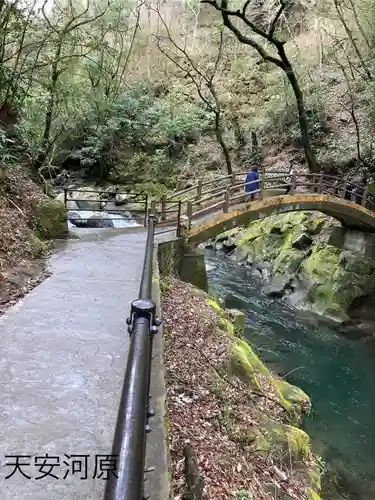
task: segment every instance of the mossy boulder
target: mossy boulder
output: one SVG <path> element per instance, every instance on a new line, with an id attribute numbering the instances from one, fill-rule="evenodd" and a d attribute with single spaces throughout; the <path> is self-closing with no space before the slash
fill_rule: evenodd
<path id="1" fill-rule="evenodd" d="M 233 338 L 228 358 L 227 370 L 230 376 L 235 376 L 247 384 L 251 390 L 258 392 L 262 392 L 262 387 L 259 375 L 267 379 L 269 383 L 273 385 L 280 403 L 289 414 L 290 420 L 297 423 L 301 421 L 303 416 L 309 412 L 311 407 L 311 403 L 309 398 L 301 389 L 275 377 L 267 368 L 254 351 L 249 343 L 242 338 L 235 337 L 238 331 L 231 317 L 233 314 L 233 310 L 225 310 L 214 298 L 207 298 L 206 303 L 210 307 L 218 314 L 219 325 L 223 332 Z M 244 323 L 244 315 L 240 320 Z"/>
<path id="2" fill-rule="evenodd" d="M 250 392 L 261 394 L 270 389 L 270 383 L 273 387 L 272 398 L 278 399 L 280 404 L 288 413 L 287 423 L 281 422 L 272 418 L 262 410 L 262 404 L 251 409 L 256 425 L 240 429 L 227 423 L 230 433 L 230 439 L 239 441 L 244 445 L 253 447 L 259 453 L 263 452 L 275 461 L 281 462 L 288 466 L 294 463 L 304 464 L 304 468 L 309 494 L 313 500 L 320 499 L 315 491 L 319 491 L 320 485 L 320 474 L 318 469 L 314 467 L 314 461 L 311 460 L 309 436 L 296 425 L 300 424 L 303 416 L 310 411 L 311 405 L 309 397 L 300 389 L 283 380 L 281 380 L 271 373 L 246 340 L 235 336 L 237 329 L 234 322 L 234 318 L 241 318 L 241 329 L 244 324 L 244 318 L 239 311 L 227 309 L 217 299 L 206 296 L 206 304 L 218 315 L 218 324 L 224 335 L 228 335 L 231 340 L 226 362 L 221 363 L 216 369 L 230 378 L 236 378 L 246 384 Z M 221 394 L 225 389 L 222 379 L 217 378 L 212 390 Z M 227 418 L 230 418 L 233 408 L 227 407 Z"/>
<path id="3" fill-rule="evenodd" d="M 310 467 L 308 474 L 311 486 L 315 491 L 321 491 L 321 471 L 317 465 Z"/>
<path id="4" fill-rule="evenodd" d="M 299 415 L 305 415 L 309 413 L 311 409 L 311 401 L 309 397 L 303 390 L 298 387 L 291 384 L 284 380 L 275 380 L 275 385 L 284 399 L 292 403 L 294 407 Z"/>
<path id="5" fill-rule="evenodd" d="M 233 325 L 235 334 L 239 337 L 241 337 L 244 335 L 245 323 L 245 316 L 243 312 L 236 309 L 229 309 L 228 308 L 227 313 L 232 324 Z"/>
<path id="6" fill-rule="evenodd" d="M 311 488 L 308 488 L 307 492 L 308 496 L 308 500 L 321 500 L 321 498 L 319 494 Z"/>
<path id="7" fill-rule="evenodd" d="M 354 252 L 341 250 L 328 244 L 329 230 L 335 221 L 317 212 L 292 212 L 270 217 L 251 223 L 241 230 L 231 230 L 218 236 L 217 240 L 224 247 L 227 238 L 231 238 L 231 250 L 234 240 L 237 246 L 234 255 L 237 260 L 258 269 L 267 266 L 267 273 L 261 273 L 265 281 L 265 292 L 273 296 L 280 297 L 294 292 L 293 303 L 301 308 L 329 317 L 340 322 L 348 320 L 347 312 L 354 301 L 365 294 L 372 282 L 373 264 L 369 258 Z"/>
<path id="8" fill-rule="evenodd" d="M 255 440 L 254 444 L 256 448 L 266 453 L 270 453 L 274 458 L 285 462 L 305 460 L 308 457 L 310 449 L 310 440 L 308 435 L 302 430 L 297 427 L 275 421 L 261 412 L 256 416 L 261 426 L 255 433 Z"/>
<path id="9" fill-rule="evenodd" d="M 35 212 L 31 222 L 32 228 L 38 237 L 42 239 L 47 239 L 58 238 L 67 236 L 68 231 L 67 216 L 67 211 L 64 205 L 60 201 L 47 199 L 40 203 Z"/>
<path id="10" fill-rule="evenodd" d="M 37 237 L 36 234 L 31 232 L 30 237 L 30 244 L 31 256 L 34 258 L 38 258 L 42 257 L 47 250 L 49 246 L 49 243 L 42 240 Z"/>
<path id="11" fill-rule="evenodd" d="M 354 300 L 364 294 L 372 276 L 372 267 L 370 259 L 353 254 L 353 252 L 343 251 L 328 245 L 324 247 L 315 246 L 313 251 L 302 264 L 300 271 L 300 278 L 304 280 L 306 291 L 303 307 L 338 320 L 344 321 L 348 319 L 347 312 Z"/>
<path id="12" fill-rule="evenodd" d="M 241 260 L 246 256 L 248 261 L 252 263 L 267 262 L 273 262 L 273 274 L 282 273 L 295 273 L 299 267 L 312 243 L 315 235 L 323 228 L 325 221 L 324 217 L 317 214 L 305 212 L 292 212 L 271 217 L 258 221 L 252 223 L 241 232 L 237 238 L 237 247 L 236 254 Z M 219 240 L 223 242 L 225 238 Z"/>
<path id="13" fill-rule="evenodd" d="M 269 371 L 256 355 L 249 344 L 243 340 L 239 339 L 232 344 L 229 361 L 229 371 L 230 375 L 234 375 L 244 382 L 248 384 L 253 391 L 263 392 L 256 374 L 260 373 L 266 376 L 270 377 Z"/>

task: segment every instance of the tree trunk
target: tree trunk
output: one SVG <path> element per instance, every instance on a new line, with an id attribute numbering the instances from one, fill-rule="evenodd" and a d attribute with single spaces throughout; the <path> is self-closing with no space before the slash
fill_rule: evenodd
<path id="1" fill-rule="evenodd" d="M 233 112 L 231 118 L 231 122 L 232 120 L 234 134 L 237 146 L 237 152 L 240 153 L 245 146 L 246 144 L 246 139 L 241 128 L 241 127 L 238 116 L 235 112 Z"/>
<path id="2" fill-rule="evenodd" d="M 226 162 L 226 166 L 228 175 L 232 175 L 233 172 L 231 160 L 228 148 L 224 141 L 221 128 L 220 111 L 216 111 L 215 114 L 215 134 L 218 141 L 222 149 L 223 154 Z"/>
<path id="3" fill-rule="evenodd" d="M 43 136 L 41 142 L 40 151 L 34 163 L 34 167 L 37 169 L 41 167 L 45 162 L 51 148 L 50 139 L 55 103 L 59 74 L 58 65 L 62 50 L 65 34 L 66 33 L 62 33 L 59 38 L 51 68 L 51 79 L 49 87 L 49 95 L 48 97 Z"/>
<path id="4" fill-rule="evenodd" d="M 258 152 L 258 140 L 257 135 L 255 131 L 252 131 L 251 134 L 252 152 L 253 154 L 257 154 Z"/>
<path id="5" fill-rule="evenodd" d="M 217 113 L 215 119 L 215 132 L 216 138 L 221 147 L 225 160 L 226 165 L 227 163 L 227 169 L 228 175 L 232 175 L 233 171 L 232 167 L 232 163 L 229 154 L 228 148 L 224 141 L 223 136 L 221 129 L 220 122 L 220 115 L 221 114 Z"/>
<path id="6" fill-rule="evenodd" d="M 297 103 L 299 123 L 305 156 L 310 172 L 315 173 L 321 171 L 318 165 L 314 154 L 311 148 L 309 134 L 308 125 L 304 103 L 303 94 L 294 71 L 285 53 L 284 44 L 280 43 L 276 45 L 278 52 L 283 64 L 283 69 L 292 87 Z"/>

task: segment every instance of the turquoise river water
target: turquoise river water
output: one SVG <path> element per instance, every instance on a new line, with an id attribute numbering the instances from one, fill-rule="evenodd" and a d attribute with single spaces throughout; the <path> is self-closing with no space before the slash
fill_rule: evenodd
<path id="1" fill-rule="evenodd" d="M 321 456 L 330 472 L 326 477 L 336 476 L 340 486 L 322 496 L 327 500 L 345 499 L 362 500 L 375 500 L 375 351 L 361 341 L 349 339 L 341 334 L 335 326 L 315 317 L 309 317 L 295 310 L 284 301 L 271 298 L 262 293 L 262 282 L 248 270 L 226 259 L 207 252 L 206 259 L 211 294 L 225 299 L 226 306 L 242 310 L 246 317 L 246 336 L 267 366 L 292 383 L 302 388 L 310 396 L 313 406 L 311 414 L 304 422 L 304 428 L 311 438 L 314 451 Z"/>

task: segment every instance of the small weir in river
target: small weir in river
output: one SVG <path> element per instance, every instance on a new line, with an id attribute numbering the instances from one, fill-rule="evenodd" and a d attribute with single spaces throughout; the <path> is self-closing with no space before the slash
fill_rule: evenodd
<path id="1" fill-rule="evenodd" d="M 375 500 L 375 350 L 361 341 L 347 339 L 332 325 L 319 318 L 304 315 L 292 308 L 284 301 L 274 299 L 263 294 L 261 281 L 248 270 L 207 251 L 206 260 L 211 294 L 224 298 L 226 306 L 243 310 L 246 316 L 246 337 L 269 367 L 290 382 L 302 388 L 311 398 L 313 407 L 311 414 L 304 422 L 304 428 L 311 438 L 314 451 L 322 457 L 329 471 L 327 478 L 335 476 L 340 488 L 334 488 L 322 495 L 325 500 L 345 499 L 356 500 Z"/>
<path id="2" fill-rule="evenodd" d="M 119 228 L 136 227 L 141 225 L 137 221 L 133 219 L 130 212 L 126 212 L 125 215 L 117 213 L 113 213 L 102 211 L 99 212 L 86 210 L 84 212 L 74 211 L 68 211 L 68 228 L 73 229 L 77 227 L 92 228 Z"/>

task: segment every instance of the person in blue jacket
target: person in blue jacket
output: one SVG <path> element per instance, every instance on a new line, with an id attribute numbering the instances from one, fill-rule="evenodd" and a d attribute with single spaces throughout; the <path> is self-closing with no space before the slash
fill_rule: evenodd
<path id="1" fill-rule="evenodd" d="M 245 192 L 250 198 L 250 200 L 254 200 L 258 190 L 259 190 L 259 177 L 258 168 L 253 166 L 250 172 L 248 172 L 245 182 Z"/>

